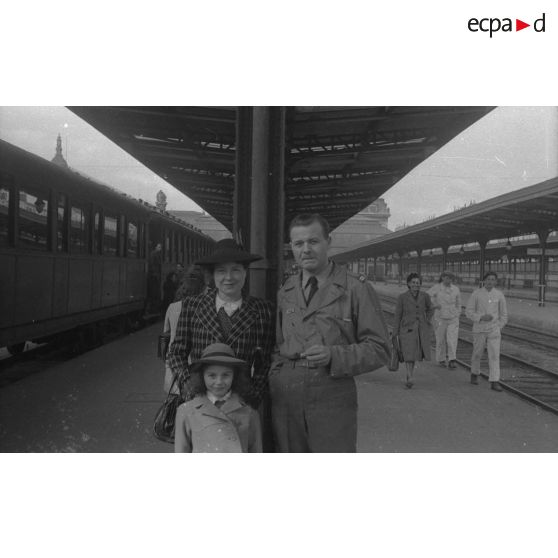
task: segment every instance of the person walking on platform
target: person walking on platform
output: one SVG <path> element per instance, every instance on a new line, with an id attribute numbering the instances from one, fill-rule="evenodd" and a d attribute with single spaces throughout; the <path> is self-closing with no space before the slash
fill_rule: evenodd
<path id="1" fill-rule="evenodd" d="M 355 275 L 328 259 L 328 252 L 331 242 L 328 222 L 319 214 L 302 214 L 291 220 L 289 229 L 292 252 L 301 272 L 288 278 L 278 292 L 277 325 L 277 348 L 270 373 L 270 388 L 274 434 L 277 451 L 282 452 L 355 452 L 357 432 L 357 396 L 354 376 L 380 368 L 389 361 L 390 350 L 386 325 L 376 293 L 365 277 Z"/>
<path id="2" fill-rule="evenodd" d="M 216 286 L 195 297 L 188 297 L 183 301 L 174 340 L 168 350 L 168 363 L 173 374 L 186 375 L 185 391 L 187 400 L 193 396 L 189 388 L 188 359 L 198 360 L 206 347 L 213 343 L 225 343 L 233 349 L 236 357 L 252 364 L 251 379 L 251 388 L 245 399 L 254 409 L 260 408 L 266 450 L 271 450 L 271 433 L 267 377 L 274 343 L 274 309 L 272 303 L 243 293 L 249 263 L 263 258 L 247 252 L 232 239 L 224 239 L 216 243 L 213 253 L 195 262 L 211 274 Z"/>
<path id="3" fill-rule="evenodd" d="M 455 276 L 449 271 L 443 271 L 440 276 L 440 281 L 430 288 L 427 292 L 431 298 L 436 311 L 434 316 L 435 326 L 436 348 L 436 359 L 439 364 L 446 365 L 450 368 L 456 368 L 456 353 L 458 340 L 459 322 L 459 317 L 461 313 L 461 295 L 458 286 L 451 284 Z"/>
<path id="4" fill-rule="evenodd" d="M 147 298 L 147 302 L 146 313 L 156 313 L 160 312 L 161 300 L 161 287 L 162 265 L 162 243 L 157 243 L 154 249 L 150 252 L 148 262 Z"/>
<path id="5" fill-rule="evenodd" d="M 220 343 L 210 344 L 204 351 L 200 359 L 192 364 L 190 369 L 194 398 L 178 407 L 176 415 L 175 438 L 175 453 L 251 453 L 262 452 L 261 428 L 258 413 L 245 403 L 242 397 L 243 391 L 250 385 L 248 366 L 246 362 L 235 357 L 234 352 L 228 345 Z"/>
<path id="6" fill-rule="evenodd" d="M 500 384 L 500 357 L 501 329 L 507 324 L 508 318 L 506 301 L 502 292 L 495 288 L 497 281 L 497 274 L 489 270 L 483 277 L 484 286 L 474 291 L 467 302 L 466 309 L 466 316 L 473 321 L 473 349 L 471 367 L 471 384 L 478 384 L 478 377 L 480 373 L 480 361 L 486 345 L 488 354 L 490 387 L 496 391 L 502 391 Z"/>
<path id="7" fill-rule="evenodd" d="M 420 289 L 422 281 L 418 273 L 410 273 L 407 278 L 408 291 L 399 295 L 396 303 L 393 336 L 399 336 L 401 348 L 406 368 L 406 381 L 405 386 L 408 390 L 414 386 L 413 375 L 417 361 L 430 360 L 432 330 L 431 321 L 434 314 L 434 307 L 429 295 Z"/>
<path id="8" fill-rule="evenodd" d="M 166 277 L 165 281 L 163 285 L 163 292 L 162 313 L 163 317 L 164 317 L 169 306 L 175 299 L 176 292 L 180 283 L 179 277 L 176 272 L 172 271 Z"/>

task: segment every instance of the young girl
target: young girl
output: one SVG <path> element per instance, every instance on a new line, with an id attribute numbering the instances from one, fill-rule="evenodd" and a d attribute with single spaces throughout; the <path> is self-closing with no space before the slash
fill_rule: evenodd
<path id="1" fill-rule="evenodd" d="M 190 368 L 192 387 L 197 394 L 193 399 L 182 404 L 177 411 L 175 433 L 175 452 L 262 452 L 261 430 L 258 413 L 244 402 L 241 395 L 249 386 L 246 362 L 235 357 L 234 352 L 228 345 L 221 343 L 210 344 L 203 352 L 200 359 L 192 364 Z"/>

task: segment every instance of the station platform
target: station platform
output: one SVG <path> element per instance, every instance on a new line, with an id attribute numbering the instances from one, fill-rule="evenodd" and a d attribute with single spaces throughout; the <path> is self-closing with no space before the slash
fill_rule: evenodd
<path id="1" fill-rule="evenodd" d="M 507 292 L 503 291 L 505 296 L 508 310 L 508 320 L 510 324 L 522 326 L 545 332 L 558 332 L 558 302 L 546 302 L 545 307 L 539 307 L 536 300 L 519 298 L 507 296 Z M 397 283 L 371 282 L 377 293 L 388 296 L 396 297 L 407 290 L 407 285 L 403 282 L 400 286 Z M 465 306 L 473 290 L 463 290 L 462 286 L 459 286 L 461 293 L 462 305 Z M 421 289 L 427 291 L 432 284 L 424 284 Z"/>
<path id="2" fill-rule="evenodd" d="M 155 413 L 164 399 L 163 386 L 163 362 L 156 357 L 158 335 L 162 328 L 162 322 L 126 336 L 0 389 L 0 452 L 173 452 L 172 445 L 157 440 L 152 433 L 152 424 Z"/>
<path id="3" fill-rule="evenodd" d="M 49 368 L 0 389 L 0 452 L 173 452 L 172 445 L 156 440 L 151 431 L 154 414 L 162 402 L 163 364 L 156 356 L 156 341 L 162 324 L 156 324 L 61 364 Z M 415 387 L 407 391 L 403 385 L 403 367 L 396 373 L 383 368 L 358 377 L 359 415 L 358 452 L 558 452 L 558 416 L 530 404 L 507 392 L 497 393 L 489 389 L 487 382 L 481 379 L 480 385 L 472 387 L 465 369 L 448 370 L 430 362 L 418 363 Z"/>

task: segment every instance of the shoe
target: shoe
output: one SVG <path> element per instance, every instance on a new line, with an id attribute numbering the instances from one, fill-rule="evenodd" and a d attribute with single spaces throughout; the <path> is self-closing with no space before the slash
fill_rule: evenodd
<path id="1" fill-rule="evenodd" d="M 448 367 L 451 369 L 456 369 L 457 367 L 456 362 L 455 360 L 451 360 L 449 363 Z"/>
<path id="2" fill-rule="evenodd" d="M 501 392 L 502 390 L 502 388 L 499 382 L 490 382 L 491 386 L 490 384 L 491 389 L 496 391 Z"/>
<path id="3" fill-rule="evenodd" d="M 471 384 L 478 385 L 478 375 L 472 373 L 471 376 L 470 380 Z"/>
<path id="4" fill-rule="evenodd" d="M 405 385 L 405 386 L 407 389 L 411 389 L 413 386 L 414 385 L 412 381 L 407 381 Z"/>
<path id="5" fill-rule="evenodd" d="M 444 367 L 446 366 L 446 362 L 444 361 L 440 361 L 437 363 L 441 366 L 445 366 Z"/>

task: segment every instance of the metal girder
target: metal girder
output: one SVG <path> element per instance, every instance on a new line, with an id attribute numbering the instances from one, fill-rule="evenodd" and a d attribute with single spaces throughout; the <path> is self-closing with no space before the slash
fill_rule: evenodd
<path id="1" fill-rule="evenodd" d="M 329 191 L 334 192 L 338 190 L 363 189 L 373 192 L 375 188 L 381 186 L 388 187 L 395 183 L 395 178 L 393 175 L 377 174 L 367 174 L 357 173 L 356 176 L 348 176 L 340 175 L 312 177 L 299 177 L 299 180 L 287 182 L 285 188 L 287 192 L 311 193 L 315 191 L 324 192 Z"/>
<path id="2" fill-rule="evenodd" d="M 306 158 L 319 158 L 334 155 L 374 152 L 384 152 L 388 148 L 400 151 L 419 144 L 423 144 L 436 138 L 436 128 L 417 130 L 394 130 L 390 131 L 368 130 L 362 133 L 326 137 L 310 136 L 303 137 L 293 140 L 289 147 L 291 159 L 295 159 L 299 156 Z"/>
<path id="3" fill-rule="evenodd" d="M 112 107 L 108 106 L 103 108 L 108 112 L 126 113 L 135 114 L 141 117 L 150 116 L 156 117 L 157 119 L 171 117 L 174 119 L 217 122 L 225 122 L 234 125 L 235 121 L 235 107 L 226 108 L 224 107 L 158 107 L 144 107 L 122 106 Z M 73 109 L 78 109 L 81 107 L 70 107 Z"/>

